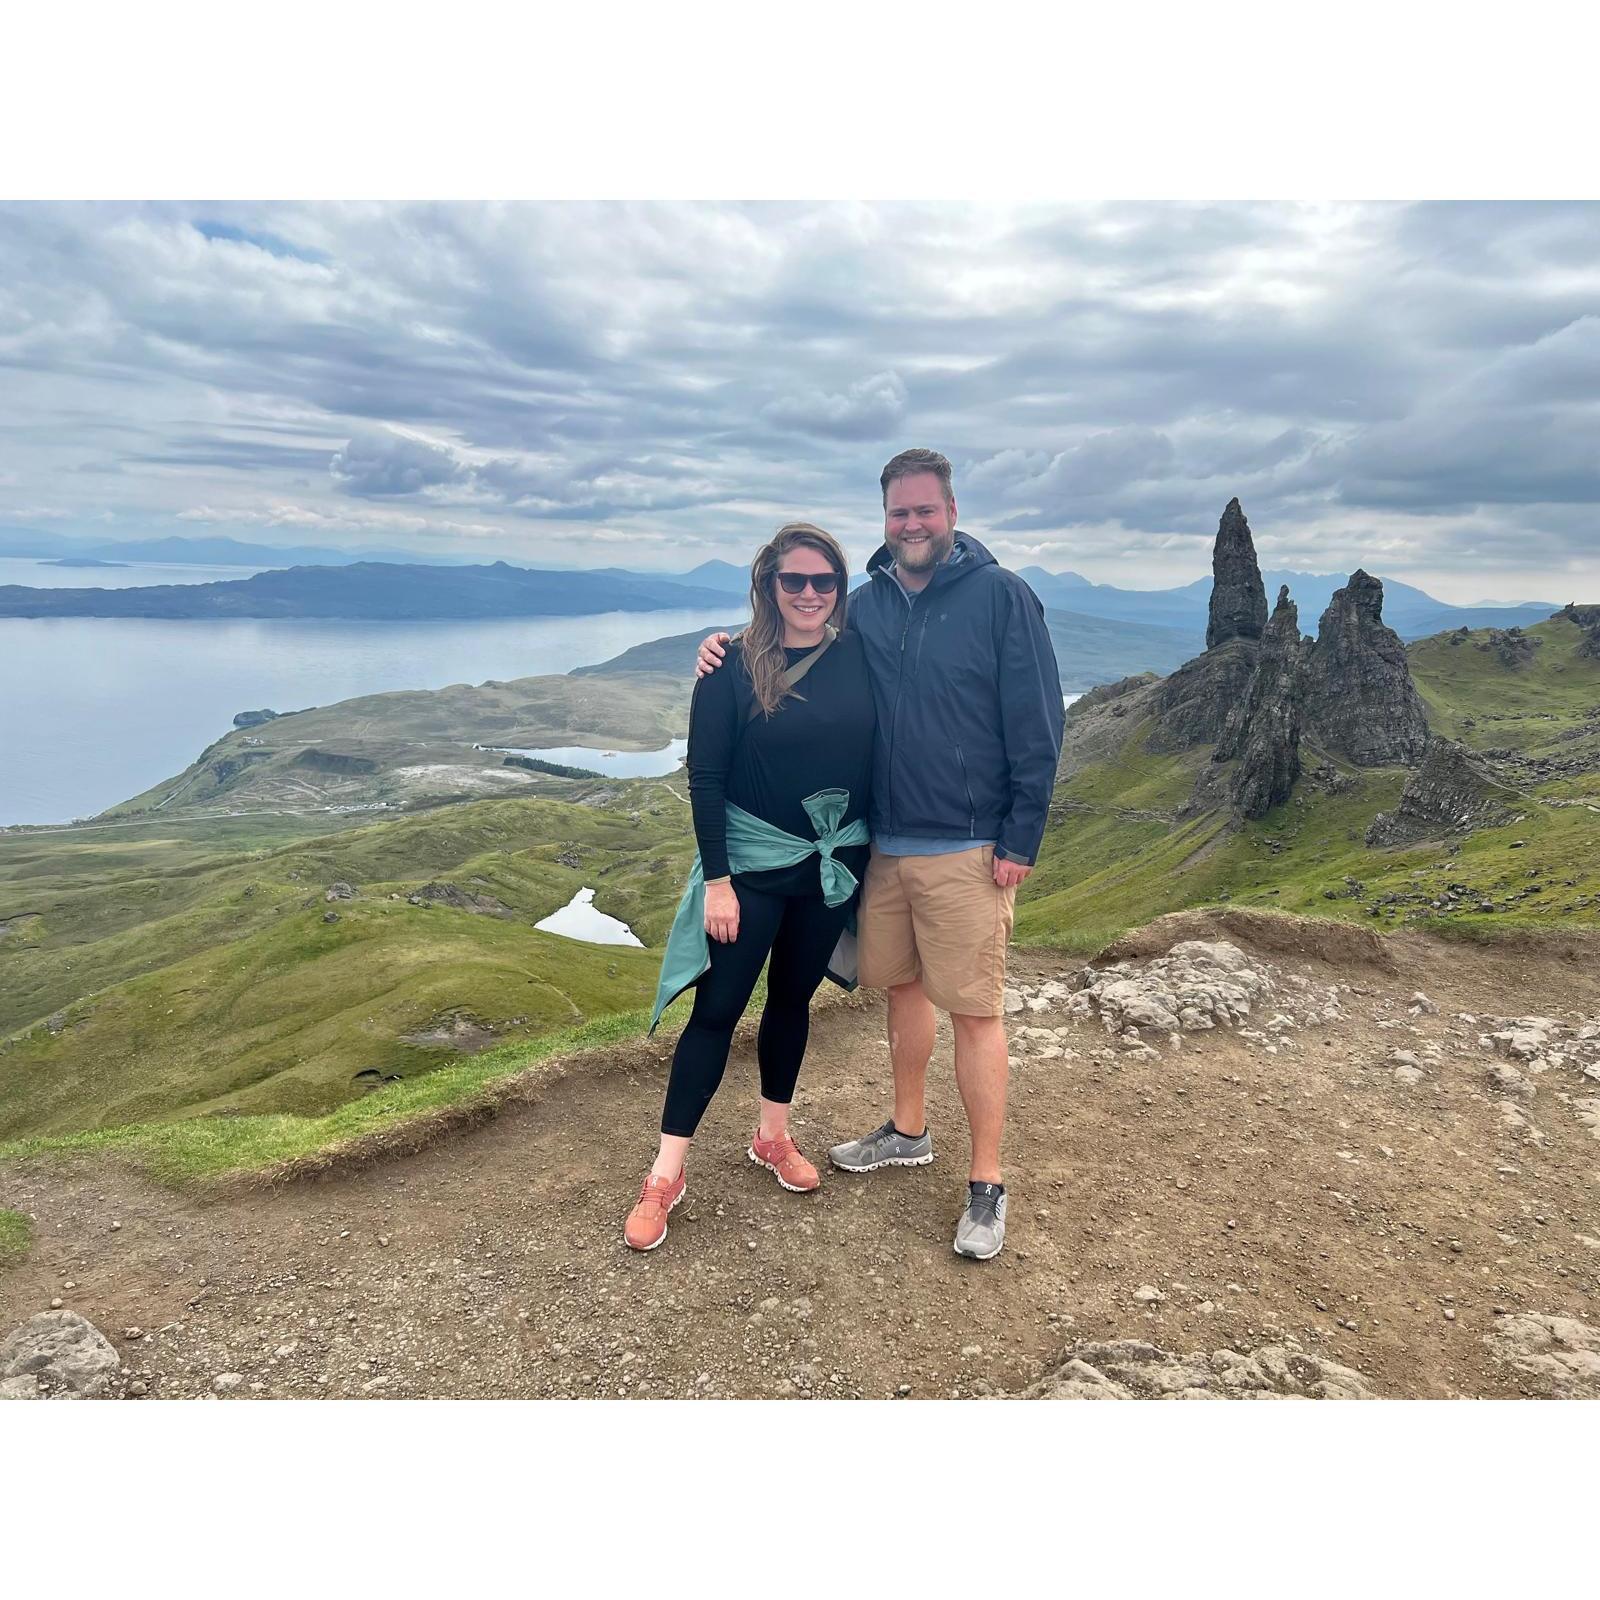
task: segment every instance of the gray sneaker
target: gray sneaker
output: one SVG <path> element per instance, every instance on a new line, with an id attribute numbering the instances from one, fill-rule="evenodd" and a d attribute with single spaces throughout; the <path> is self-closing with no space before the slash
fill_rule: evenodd
<path id="1" fill-rule="evenodd" d="M 892 1119 L 874 1131 L 860 1139 L 831 1147 L 828 1153 L 832 1164 L 843 1170 L 864 1173 L 888 1166 L 918 1166 L 931 1163 L 933 1156 L 930 1132 L 926 1130 L 919 1138 L 911 1139 L 897 1132 Z"/>
<path id="2" fill-rule="evenodd" d="M 1007 1195 L 999 1184 L 969 1182 L 969 1196 L 966 1208 L 958 1222 L 954 1242 L 954 1252 L 979 1260 L 989 1260 L 1001 1251 L 1004 1241 Z"/>

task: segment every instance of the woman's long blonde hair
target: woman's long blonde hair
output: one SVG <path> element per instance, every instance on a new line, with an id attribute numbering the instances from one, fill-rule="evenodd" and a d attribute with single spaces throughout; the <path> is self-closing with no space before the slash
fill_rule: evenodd
<path id="1" fill-rule="evenodd" d="M 784 555 L 797 548 L 810 548 L 825 556 L 839 577 L 834 606 L 828 624 L 836 630 L 844 626 L 847 599 L 848 569 L 846 554 L 831 534 L 808 522 L 793 522 L 781 527 L 771 541 L 758 552 L 752 564 L 750 598 L 752 620 L 738 636 L 758 705 L 769 718 L 790 695 L 798 693 L 783 682 L 787 664 L 783 643 L 784 624 L 774 593 L 779 564 Z"/>

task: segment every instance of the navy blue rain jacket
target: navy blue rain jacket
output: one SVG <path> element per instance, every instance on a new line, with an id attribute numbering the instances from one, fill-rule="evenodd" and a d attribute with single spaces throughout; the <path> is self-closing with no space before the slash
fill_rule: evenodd
<path id="1" fill-rule="evenodd" d="M 877 714 L 871 818 L 872 834 L 997 839 L 996 854 L 1020 864 L 1033 865 L 1042 840 L 1063 736 L 1064 710 L 1058 670 L 1041 603 L 1021 577 L 1001 567 L 981 543 L 956 530 L 966 557 L 939 567 L 925 589 L 909 597 L 889 571 L 893 555 L 882 545 L 867 565 L 870 582 L 849 596 L 848 626 L 860 633 L 867 652 Z"/>

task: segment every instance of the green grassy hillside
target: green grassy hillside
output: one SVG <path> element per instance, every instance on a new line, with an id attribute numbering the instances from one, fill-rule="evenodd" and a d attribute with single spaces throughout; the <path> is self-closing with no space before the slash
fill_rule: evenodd
<path id="1" fill-rule="evenodd" d="M 1472 937 L 1502 926 L 1600 923 L 1600 662 L 1576 654 L 1581 632 L 1563 619 L 1528 628 L 1530 659 L 1508 664 L 1492 649 L 1489 631 L 1419 640 L 1407 653 L 1433 729 L 1481 753 L 1492 772 L 1526 797 L 1520 822 L 1399 849 L 1371 849 L 1363 840 L 1374 814 L 1394 806 L 1409 774 L 1403 769 L 1356 769 L 1309 748 L 1302 753 L 1308 769 L 1322 765 L 1338 775 L 1332 783 L 1304 774 L 1291 798 L 1258 822 L 1240 824 L 1218 812 L 1179 817 L 1209 750 L 1159 757 L 1144 748 L 1149 723 L 1135 725 L 1118 751 L 1076 770 L 1060 784 L 1040 863 L 1019 900 L 1016 935 L 1023 941 L 1090 951 L 1125 929 L 1166 911 L 1221 901 L 1374 921 L 1381 927 L 1424 920 Z"/>
<path id="2" fill-rule="evenodd" d="M 129 871 L 90 881 L 76 840 L 61 843 L 61 871 L 52 874 L 45 842 L 36 835 L 10 842 L 28 859 L 5 862 L 7 935 L 0 948 L 0 1135 L 69 1130 L 180 1115 L 258 1111 L 323 1113 L 367 1088 L 356 1072 L 413 1077 L 460 1059 L 460 1044 L 537 1036 L 646 1004 L 692 847 L 684 803 L 662 785 L 641 780 L 605 809 L 546 800 L 482 801 L 274 848 L 159 866 L 140 858 Z M 532 928 L 586 885 L 596 889 L 599 908 L 629 923 L 652 950 L 588 945 Z M 406 894 L 433 879 L 501 903 L 505 917 L 407 903 Z M 329 902 L 325 890 L 337 881 L 357 886 L 357 898 Z"/>
<path id="3" fill-rule="evenodd" d="M 363 807 L 401 810 L 462 798 L 551 794 L 575 798 L 584 793 L 506 766 L 500 753 L 477 746 L 524 748 L 578 745 L 636 750 L 658 749 L 686 731 L 691 682 L 686 676 L 623 676 L 603 682 L 571 675 L 552 675 L 427 691 L 402 691 L 366 696 L 286 715 L 256 727 L 233 730 L 212 744 L 185 771 L 104 812 L 101 822 L 170 815 Z"/>

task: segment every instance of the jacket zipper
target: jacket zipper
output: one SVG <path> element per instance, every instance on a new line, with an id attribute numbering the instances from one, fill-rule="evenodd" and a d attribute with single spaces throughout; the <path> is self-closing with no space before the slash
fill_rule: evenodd
<path id="1" fill-rule="evenodd" d="M 892 583 L 906 605 L 906 613 L 899 646 L 900 656 L 890 742 L 888 813 L 890 832 L 895 832 L 895 816 L 893 804 L 893 766 L 898 729 L 898 719 L 903 687 L 906 645 L 914 613 L 915 597 L 906 594 L 897 581 L 891 577 L 887 581 Z"/>
<path id="2" fill-rule="evenodd" d="M 960 745 L 956 744 L 955 748 L 962 776 L 964 790 L 969 806 L 969 837 L 975 837 L 976 833 L 975 804 L 970 788 L 964 754 Z"/>

